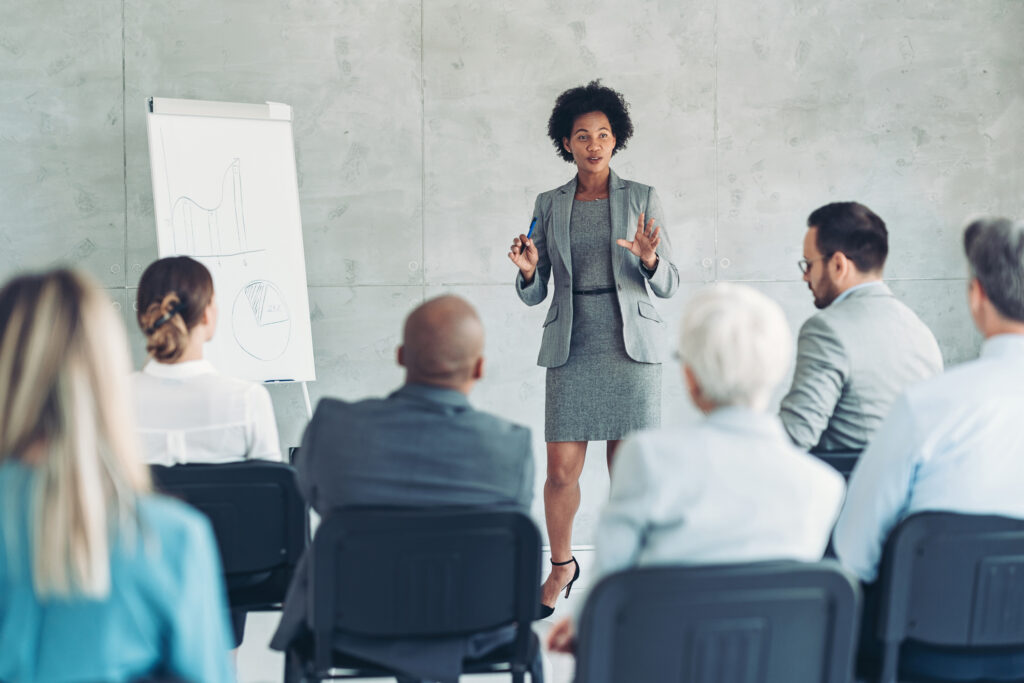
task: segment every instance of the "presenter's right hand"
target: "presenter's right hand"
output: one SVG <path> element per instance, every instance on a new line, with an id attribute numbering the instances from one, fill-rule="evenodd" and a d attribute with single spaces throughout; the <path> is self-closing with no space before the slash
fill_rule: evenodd
<path id="1" fill-rule="evenodd" d="M 512 243 L 508 257 L 520 270 L 525 281 L 529 283 L 532 279 L 536 270 L 539 259 L 539 253 L 532 239 L 528 239 L 525 234 L 520 234 Z"/>

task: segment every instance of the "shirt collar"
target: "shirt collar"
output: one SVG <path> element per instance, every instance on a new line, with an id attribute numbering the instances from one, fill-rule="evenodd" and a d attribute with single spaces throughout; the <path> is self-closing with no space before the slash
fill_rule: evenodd
<path id="1" fill-rule="evenodd" d="M 984 358 L 992 358 L 1019 357 L 1024 356 L 1024 335 L 1020 334 L 998 334 L 987 339 L 982 343 L 980 356 Z"/>
<path id="2" fill-rule="evenodd" d="M 884 286 L 884 282 L 881 280 L 877 280 L 859 284 L 849 288 L 839 295 L 832 303 L 832 305 L 839 303 L 855 292 L 870 287 L 880 285 Z M 887 292 L 888 288 L 886 288 Z"/>
<path id="3" fill-rule="evenodd" d="M 742 431 L 765 435 L 782 436 L 782 426 L 776 415 L 753 411 L 749 408 L 736 406 L 729 406 L 715 409 L 706 418 L 707 422 L 727 429 L 731 431 Z"/>
<path id="4" fill-rule="evenodd" d="M 609 181 L 608 183 L 609 191 L 626 188 L 626 184 L 613 170 L 609 168 Z M 578 174 L 567 183 L 557 190 L 564 194 L 575 192 L 578 181 Z"/>
<path id="5" fill-rule="evenodd" d="M 163 379 L 185 379 L 217 372 L 212 364 L 204 359 L 177 363 L 162 363 L 151 359 L 143 368 L 143 374 Z"/>
<path id="6" fill-rule="evenodd" d="M 467 409 L 471 407 L 467 396 L 461 392 L 453 389 L 426 384 L 408 383 L 393 392 L 390 396 L 401 396 L 428 401 L 456 408 Z"/>

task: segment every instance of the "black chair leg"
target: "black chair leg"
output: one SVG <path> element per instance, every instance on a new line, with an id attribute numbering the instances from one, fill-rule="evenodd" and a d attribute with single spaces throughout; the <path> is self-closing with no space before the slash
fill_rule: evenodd
<path id="1" fill-rule="evenodd" d="M 284 683 L 305 683 L 305 679 L 299 659 L 293 651 L 287 650 L 285 653 L 284 678 Z"/>
<path id="2" fill-rule="evenodd" d="M 883 656 L 880 679 L 880 683 L 897 683 L 897 678 L 900 644 L 897 640 L 897 642 L 885 642 Z"/>
<path id="3" fill-rule="evenodd" d="M 543 662 L 542 655 L 539 647 L 538 647 L 530 664 L 528 669 L 531 683 L 544 683 Z"/>

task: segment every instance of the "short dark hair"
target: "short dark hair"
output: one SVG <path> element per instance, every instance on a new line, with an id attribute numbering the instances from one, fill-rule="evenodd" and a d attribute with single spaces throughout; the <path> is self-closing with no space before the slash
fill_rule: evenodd
<path id="1" fill-rule="evenodd" d="M 984 218 L 971 223 L 964 231 L 964 247 L 973 277 L 979 281 L 986 295 L 998 312 L 1005 317 L 1018 322 L 1024 322 L 1024 222 L 1015 222 L 1007 218 Z"/>
<path id="2" fill-rule="evenodd" d="M 601 84 L 599 79 L 592 81 L 585 86 L 580 86 L 566 90 L 558 96 L 548 123 L 548 134 L 561 158 L 570 163 L 574 161 L 572 154 L 564 148 L 563 139 L 571 137 L 573 123 L 579 116 L 592 112 L 601 112 L 608 118 L 616 143 L 612 155 L 625 148 L 634 131 L 628 111 L 629 106 L 622 94 Z"/>
<path id="3" fill-rule="evenodd" d="M 862 272 L 869 272 L 881 269 L 884 265 L 888 252 L 887 231 L 884 221 L 867 207 L 857 202 L 838 202 L 825 205 L 812 212 L 807 219 L 807 226 L 817 228 L 816 244 L 820 252 L 827 257 L 839 251 L 854 263 L 857 269 Z"/>

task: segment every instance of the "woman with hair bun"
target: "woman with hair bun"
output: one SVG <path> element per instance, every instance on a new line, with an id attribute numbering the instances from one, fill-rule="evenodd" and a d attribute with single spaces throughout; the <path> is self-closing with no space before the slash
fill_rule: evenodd
<path id="1" fill-rule="evenodd" d="M 589 441 L 606 441 L 609 469 L 620 440 L 632 431 L 660 426 L 662 353 L 664 326 L 647 290 L 662 298 L 674 296 L 679 284 L 658 196 L 653 187 L 618 177 L 608 166 L 613 155 L 624 148 L 634 132 L 627 104 L 622 94 L 595 81 L 567 90 L 558 97 L 548 123 L 548 134 L 560 159 L 575 165 L 576 175 L 569 183 L 537 196 L 530 233 L 515 237 L 507 257 L 517 266 L 516 291 L 524 303 L 536 306 L 547 297 L 549 277 L 554 277 L 553 300 L 545 320 L 538 364 L 547 368 L 545 399 L 545 440 L 547 444 L 547 477 L 544 488 L 545 514 L 553 568 L 542 589 L 540 615 L 549 616 L 562 589 L 567 597 L 580 572 L 571 548 L 572 523 L 580 502 L 579 482 Z"/>
<path id="2" fill-rule="evenodd" d="M 203 264 L 187 256 L 174 256 L 155 261 L 142 273 L 137 294 L 137 321 L 147 340 L 147 347 L 151 360 L 134 377 L 144 455 L 150 464 L 221 463 L 256 458 L 281 461 L 281 455 L 275 418 L 269 394 L 262 385 L 219 374 L 209 362 L 203 359 L 203 345 L 213 337 L 218 316 L 211 275 Z"/>
<path id="3" fill-rule="evenodd" d="M 130 366 L 123 324 L 96 283 L 75 271 L 59 270 L 13 278 L 0 292 L 0 680 L 11 682 L 104 681 L 121 683 L 145 677 L 223 683 L 235 680 L 227 651 L 229 636 L 221 568 L 210 524 L 202 514 L 177 501 L 151 494 L 150 475 L 141 458 L 134 432 L 128 381 Z"/>
<path id="4" fill-rule="evenodd" d="M 217 322 L 217 312 L 211 275 L 203 264 L 187 256 L 175 256 L 157 260 L 143 272 L 137 294 L 137 321 L 146 338 L 150 359 L 141 371 L 133 375 L 143 454 L 148 463 L 168 466 L 191 463 L 224 463 L 255 458 L 280 461 L 281 455 L 275 417 L 269 393 L 262 385 L 220 374 L 203 357 L 203 344 L 213 337 Z M 245 611 L 231 611 L 236 647 L 241 644 L 244 633 Z"/>

